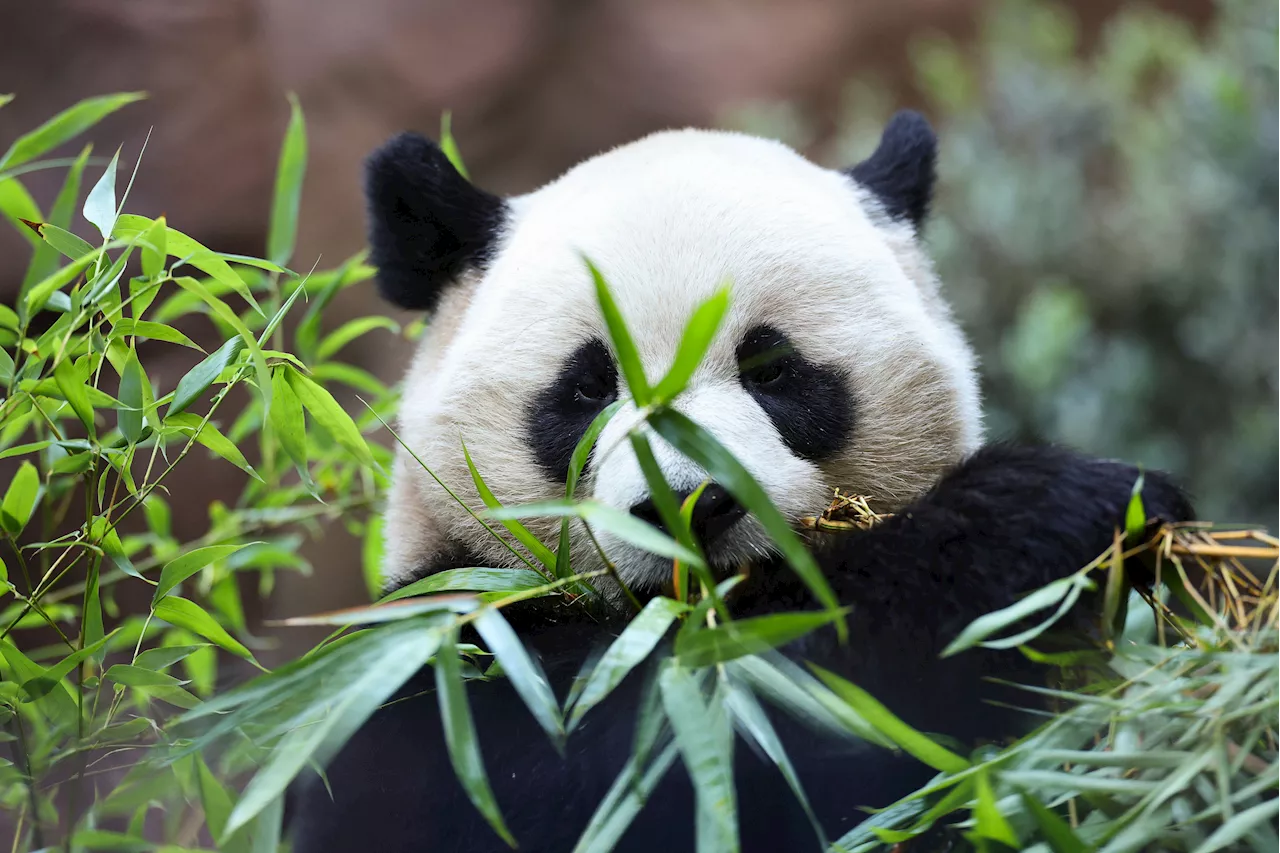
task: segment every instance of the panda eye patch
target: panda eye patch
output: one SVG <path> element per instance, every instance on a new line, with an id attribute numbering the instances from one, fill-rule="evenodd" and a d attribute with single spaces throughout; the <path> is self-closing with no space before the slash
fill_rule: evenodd
<path id="1" fill-rule="evenodd" d="M 843 374 L 837 370 L 808 361 L 779 329 L 765 324 L 751 328 L 744 336 L 737 349 L 739 381 L 773 423 L 784 443 L 797 455 L 807 459 L 818 460 L 832 455 L 847 443 L 853 424 L 853 401 Z"/>
<path id="2" fill-rule="evenodd" d="M 573 452 L 579 440 L 597 414 L 618 397 L 618 369 L 606 345 L 600 339 L 592 339 L 582 344 L 565 358 L 549 384 L 539 391 L 529 405 L 526 416 L 526 431 L 536 462 L 551 478 L 561 482 L 565 479 Z"/>

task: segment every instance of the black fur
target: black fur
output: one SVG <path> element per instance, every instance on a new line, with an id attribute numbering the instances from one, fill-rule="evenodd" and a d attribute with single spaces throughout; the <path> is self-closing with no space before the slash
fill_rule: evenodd
<path id="1" fill-rule="evenodd" d="M 926 218 L 931 200 L 936 176 L 936 137 L 927 120 L 915 111 L 904 110 L 896 113 L 886 126 L 876 150 L 868 159 L 850 168 L 847 173 L 860 184 L 875 194 L 891 219 L 909 221 L 918 230 Z"/>
<path id="2" fill-rule="evenodd" d="M 564 362 L 554 380 L 533 399 L 526 414 L 526 440 L 538 465 L 552 480 L 563 483 L 577 444 L 596 416 L 618 397 L 618 369 L 606 345 L 600 339 L 593 339 L 578 347 Z"/>
<path id="3" fill-rule="evenodd" d="M 434 311 L 445 287 L 467 268 L 482 266 L 490 259 L 508 212 L 505 201 L 474 186 L 461 175 L 436 144 L 414 133 L 397 135 L 370 156 L 366 164 L 366 193 L 368 205 L 371 262 L 378 270 L 380 292 L 384 298 L 403 309 Z"/>
<path id="4" fill-rule="evenodd" d="M 833 669 L 865 687 L 913 726 L 969 741 L 1017 733 L 1026 719 L 984 701 L 1001 695 L 984 675 L 1028 682 L 1041 676 L 1018 652 L 970 651 L 942 661 L 940 650 L 971 620 L 1084 565 L 1105 549 L 1122 520 L 1137 469 L 1056 449 L 996 447 L 983 450 L 950 473 L 927 495 L 872 530 L 838 538 L 817 555 L 841 601 L 852 606 L 849 643 L 840 646 L 829 629 L 789 646 L 787 654 Z M 440 721 L 429 669 L 405 686 L 400 695 L 409 698 L 380 710 L 326 769 L 333 800 L 317 780 L 296 792 L 289 809 L 295 853 L 360 850 L 397 851 L 497 851 L 506 849 L 467 800 L 450 766 L 440 733 Z M 556 754 L 504 678 L 467 685 L 492 785 L 508 825 L 525 851 L 568 852 L 630 752 L 643 675 L 635 673 L 571 735 L 564 759 Z M 910 757 L 827 738 L 775 714 L 775 725 L 832 841 L 866 816 L 858 806 L 883 806 L 927 781 L 934 773 Z M 740 742 L 734 763 L 743 851 L 816 850 L 811 829 L 778 772 Z M 618 850 L 675 853 L 694 850 L 693 796 L 685 773 L 678 760 L 641 811 Z M 558 619 L 509 612 L 528 645 L 538 651 L 561 697 L 588 653 L 618 630 L 561 609 Z M 784 565 L 759 565 L 731 602 L 739 616 L 813 605 L 809 593 Z M 1171 520 L 1189 519 L 1192 511 L 1185 497 L 1162 476 L 1148 473 L 1143 498 L 1149 515 Z"/>
<path id="5" fill-rule="evenodd" d="M 782 332 L 771 326 L 758 326 L 748 331 L 737 350 L 741 383 L 769 417 L 786 445 L 796 454 L 804 459 L 819 460 L 831 456 L 846 445 L 853 426 L 854 407 L 847 380 L 838 372 L 805 359 Z"/>

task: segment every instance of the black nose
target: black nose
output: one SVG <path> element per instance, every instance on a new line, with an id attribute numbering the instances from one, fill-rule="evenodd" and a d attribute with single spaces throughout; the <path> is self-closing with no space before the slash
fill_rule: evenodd
<path id="1" fill-rule="evenodd" d="M 745 509 L 720 485 L 711 483 L 704 488 L 693 508 L 690 521 L 693 533 L 704 546 L 708 546 L 733 526 L 745 513 Z M 665 530 L 656 506 L 650 498 L 631 507 L 631 514 Z M 693 491 L 676 493 L 676 498 L 681 505 Z"/>

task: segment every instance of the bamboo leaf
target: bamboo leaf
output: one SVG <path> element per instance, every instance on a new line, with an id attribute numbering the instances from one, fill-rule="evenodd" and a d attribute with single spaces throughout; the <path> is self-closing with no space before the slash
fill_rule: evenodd
<path id="1" fill-rule="evenodd" d="M 651 599 L 609 646 L 607 650 L 591 670 L 584 682 L 570 713 L 568 726 L 571 731 L 589 710 L 604 700 L 632 669 L 646 658 L 666 634 L 671 625 L 679 615 L 690 610 L 687 604 L 660 596 Z"/>
<path id="2" fill-rule="evenodd" d="M 546 577 L 529 569 L 459 568 L 435 573 L 398 589 L 379 600 L 384 603 L 407 598 L 443 592 L 462 591 L 485 592 L 525 592 L 547 584 Z"/>
<path id="3" fill-rule="evenodd" d="M 118 148 L 105 170 L 88 194 L 82 211 L 84 218 L 97 227 L 104 241 L 110 240 L 118 211 L 115 191 L 117 168 L 120 152 Z"/>
<path id="4" fill-rule="evenodd" d="M 104 117 L 126 105 L 141 99 L 146 95 L 136 92 L 111 95 L 86 99 L 53 117 L 35 130 L 18 138 L 0 159 L 0 169 L 12 168 L 35 158 L 71 139 L 96 124 Z"/>
<path id="5" fill-rule="evenodd" d="M 788 522 L 773 505 L 764 490 L 749 472 L 708 431 L 674 410 L 662 410 L 650 415 L 649 424 L 668 442 L 703 468 L 713 480 L 728 490 L 756 519 L 819 602 L 832 614 L 840 609 L 839 602 L 810 553 Z M 837 632 L 842 640 L 847 636 L 847 626 L 841 617 L 836 623 Z"/>
<path id="6" fill-rule="evenodd" d="M 601 432 L 607 424 L 622 406 L 624 401 L 618 400 L 608 406 L 597 415 L 579 440 L 572 455 L 566 479 L 565 501 L 573 501 L 577 484 Z M 571 573 L 570 532 L 570 517 L 566 516 L 561 522 L 554 574 L 557 578 L 568 577 Z"/>
<path id="7" fill-rule="evenodd" d="M 565 731 L 557 702 L 547 678 L 541 667 L 529 654 L 507 621 L 496 608 L 486 607 L 478 613 L 473 624 L 488 648 L 501 665 L 503 672 L 540 725 L 558 748 L 562 747 Z"/>
<path id="8" fill-rule="evenodd" d="M 950 656 L 979 644 L 992 635 L 1038 611 L 1060 604 L 1081 581 L 1080 576 L 1070 576 L 1053 582 L 1031 593 L 1010 606 L 978 618 L 963 630 L 942 652 L 942 657 Z"/>
<path id="9" fill-rule="evenodd" d="M 736 798 L 732 769 L 732 732 L 727 715 L 715 703 L 710 707 L 704 702 L 696 680 L 689 671 L 671 662 L 664 667 L 659 677 L 663 705 L 675 735 L 675 740 L 695 789 L 698 808 L 698 849 L 733 851 L 739 850 Z"/>
<path id="10" fill-rule="evenodd" d="M 592 501 L 569 503 L 561 501 L 546 501 L 488 510 L 485 514 L 496 520 L 538 517 L 579 517 L 596 529 L 603 530 L 630 544 L 656 555 L 705 566 L 703 559 L 651 525 L 626 512 Z"/>
<path id="11" fill-rule="evenodd" d="M 665 376 L 653 388 L 653 400 L 658 403 L 668 402 L 682 392 L 702 361 L 721 324 L 730 304 L 730 294 L 728 288 L 722 288 L 697 308 L 686 325 L 672 365 Z"/>
<path id="12" fill-rule="evenodd" d="M 591 261 L 583 258 L 594 281 L 597 300 L 601 309 L 618 362 L 632 398 L 637 406 L 647 406 L 652 396 L 652 392 L 645 375 L 639 352 L 605 280 L 600 272 Z"/>
<path id="13" fill-rule="evenodd" d="M 337 443 L 368 467 L 374 467 L 374 460 L 362 435 L 351 418 L 324 388 L 292 368 L 285 366 L 289 383 L 304 407 L 314 420 L 330 434 Z"/>
<path id="14" fill-rule="evenodd" d="M 7 489 L 0 507 L 0 519 L 6 532 L 11 536 L 15 537 L 21 533 L 30 519 L 40 493 L 40 479 L 37 467 L 28 461 L 24 461 L 15 474 Z"/>
<path id="15" fill-rule="evenodd" d="M 372 331 L 382 329 L 395 333 L 400 332 L 400 325 L 387 316 L 376 315 L 353 319 L 345 323 L 327 336 L 318 344 L 317 359 L 324 361 L 330 358 L 351 342 Z"/>
<path id="16" fill-rule="evenodd" d="M 1065 821 L 1037 799 L 1022 792 L 1020 797 L 1024 807 L 1034 820 L 1042 836 L 1054 853 L 1088 853 L 1092 848 L 1080 839 Z"/>
<path id="17" fill-rule="evenodd" d="M 708 628 L 704 627 L 678 637 L 674 650 L 681 665 L 694 669 L 732 660 L 747 655 L 757 654 L 789 643 L 821 627 L 846 614 L 846 609 L 833 614 L 829 612 L 801 613 L 781 613 L 743 619 Z"/>
<path id="18" fill-rule="evenodd" d="M 250 651 L 238 641 L 233 638 L 214 618 L 198 605 L 191 601 L 175 596 L 166 596 L 152 608 L 156 617 L 176 627 L 183 628 L 207 639 L 231 653 L 257 664 L 256 660 Z"/>
<path id="19" fill-rule="evenodd" d="M 513 849 L 518 845 L 505 825 L 486 775 L 459 665 L 455 634 L 451 631 L 446 633 L 436 656 L 435 678 L 447 749 L 456 775 L 473 804 L 499 836 Z"/>
<path id="20" fill-rule="evenodd" d="M 245 340 L 238 336 L 230 339 L 190 370 L 179 380 L 166 414 L 166 419 L 185 411 L 218 377 L 236 358 L 244 348 Z"/>
<path id="21" fill-rule="evenodd" d="M 118 393 L 121 405 L 117 410 L 117 422 L 120 432 L 130 444 L 135 444 L 142 438 L 144 422 L 144 412 L 147 396 L 143 387 L 149 388 L 149 382 L 134 349 L 129 349 L 125 364 L 121 376 Z"/>
<path id="22" fill-rule="evenodd" d="M 162 570 L 161 575 L 153 596 L 153 604 L 157 603 L 179 584 L 211 564 L 224 559 L 250 546 L 263 544 L 261 541 L 248 543 L 208 546 L 190 551 L 166 563 Z"/>
<path id="23" fill-rule="evenodd" d="M 946 773 L 957 773 L 971 767 L 968 761 L 946 749 L 902 721 L 865 691 L 848 681 L 810 662 L 809 667 L 830 689 L 853 708 L 855 712 L 901 748 L 932 768 Z"/>
<path id="24" fill-rule="evenodd" d="M 1015 849 L 1022 849 L 1022 845 L 1012 827 L 1000 812 L 987 773 L 979 772 L 976 779 L 976 801 L 973 811 L 975 826 L 974 832 L 980 837 L 992 839 Z"/>
<path id="25" fill-rule="evenodd" d="M 268 242 L 267 256 L 272 262 L 281 266 L 288 264 L 294 252 L 302 186 L 307 164 L 307 138 L 304 115 L 296 96 L 291 93 L 289 97 L 290 109 L 290 120 L 282 144 L 277 168 Z"/>
<path id="26" fill-rule="evenodd" d="M 556 555 L 515 519 L 502 519 L 503 526 L 548 570 L 553 570 L 556 564 Z M 500 509 L 502 505 L 491 491 L 478 471 L 464 442 L 462 446 L 463 454 L 474 484 L 483 503 L 490 509 Z"/>
<path id="27" fill-rule="evenodd" d="M 114 324 L 113 330 L 120 335 L 133 336 L 180 345 L 204 352 L 201 347 L 181 332 L 170 326 L 156 322 L 135 320 L 128 318 L 123 318 Z M 238 337 L 231 340 L 239 341 L 243 346 L 243 341 Z"/>

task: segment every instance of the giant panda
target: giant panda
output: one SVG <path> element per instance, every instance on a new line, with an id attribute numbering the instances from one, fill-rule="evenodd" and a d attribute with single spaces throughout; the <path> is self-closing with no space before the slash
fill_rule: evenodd
<path id="1" fill-rule="evenodd" d="M 470 506 L 480 507 L 461 449 L 462 440 L 498 499 L 509 505 L 560 497 L 572 451 L 593 418 L 623 392 L 584 256 L 606 275 L 651 380 L 670 366 L 685 321 L 696 306 L 729 280 L 733 299 L 725 323 L 676 408 L 712 432 L 750 471 L 793 522 L 826 506 L 835 490 L 872 497 L 889 518 L 869 529 L 815 540 L 810 547 L 841 602 L 851 608 L 847 643 L 826 628 L 783 650 L 849 677 L 913 726 L 969 744 L 1007 736 L 1025 722 L 999 704 L 992 676 L 1023 682 L 1043 677 L 1017 652 L 972 651 L 942 660 L 940 652 L 970 621 L 1086 564 L 1108 547 L 1140 471 L 1059 448 L 984 444 L 976 359 L 950 311 L 921 240 L 935 179 L 936 137 L 923 116 L 902 111 L 888 123 L 873 154 L 845 171 L 821 168 L 780 143 L 727 131 L 663 131 L 594 157 L 529 195 L 503 199 L 468 183 L 435 144 L 416 134 L 398 135 L 369 157 L 366 175 L 371 253 L 386 300 L 429 316 L 430 327 L 405 379 L 397 432 L 407 447 L 396 461 L 385 518 L 386 579 L 390 589 L 450 567 L 519 565 L 414 459 L 415 455 Z M 429 669 L 371 717 L 316 780 L 290 795 L 289 828 L 294 851 L 487 851 L 507 848 L 468 800 L 449 763 Z M 564 755 L 557 754 L 505 679 L 470 680 L 468 692 L 489 776 L 506 823 L 524 851 L 569 851 L 630 753 L 645 677 L 638 669 L 571 734 Z M 775 720 L 824 831 L 833 841 L 863 818 L 928 781 L 934 771 L 910 757 L 779 717 Z M 712 483 L 694 506 L 693 527 L 721 573 L 749 570 L 729 603 L 739 617 L 817 605 L 729 492 Z M 603 581 L 604 613 L 535 603 L 505 611 L 562 698 L 585 660 L 616 635 L 632 611 Z M 777 768 L 739 741 L 734 763 L 741 836 L 746 851 L 818 849 L 814 831 Z M 653 520 L 646 482 L 625 436 L 637 413 L 626 403 L 601 434 L 578 494 Z M 678 761 L 648 799 L 617 850 L 675 852 L 695 849 L 692 784 Z M 633 593 L 642 599 L 665 591 L 671 564 L 602 534 L 600 543 Z M 1174 522 L 1192 517 L 1187 499 L 1165 476 L 1147 472 L 1143 496 L 1148 515 Z M 672 488 L 688 495 L 705 473 L 657 439 L 653 450 Z M 599 566 L 593 547 L 575 538 L 572 551 L 579 570 Z M 529 522 L 543 540 L 554 545 L 558 522 Z"/>

